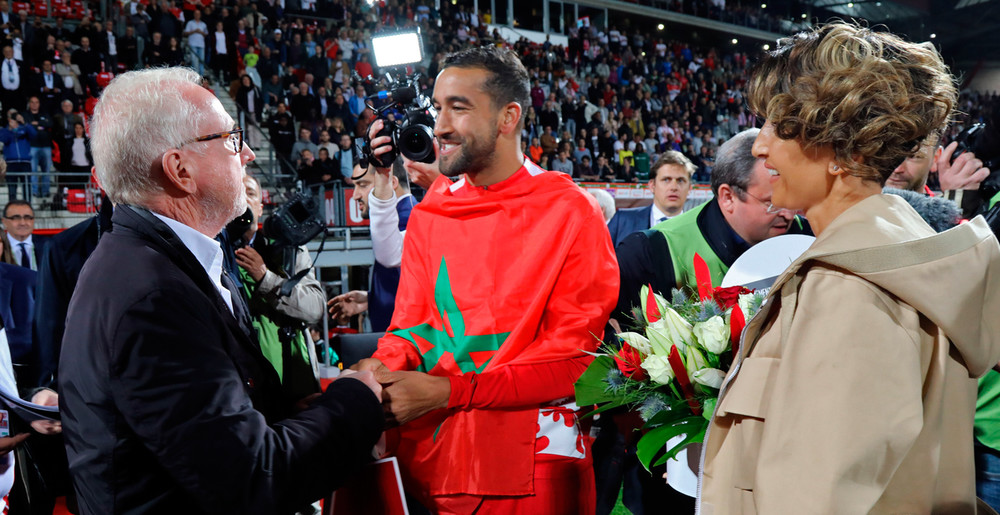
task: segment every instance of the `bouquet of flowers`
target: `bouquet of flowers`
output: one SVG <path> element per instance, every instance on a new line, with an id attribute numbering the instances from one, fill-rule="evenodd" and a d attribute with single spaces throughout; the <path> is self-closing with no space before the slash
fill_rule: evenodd
<path id="1" fill-rule="evenodd" d="M 637 457 L 647 469 L 665 462 L 691 443 L 702 442 L 727 370 L 737 354 L 740 335 L 745 324 L 761 307 L 765 295 L 741 287 L 713 288 L 707 266 L 699 255 L 695 255 L 695 269 L 698 286 L 698 295 L 674 288 L 671 303 L 647 286 L 641 287 L 641 306 L 634 311 L 635 331 L 617 333 L 620 348 L 604 348 L 575 384 L 577 405 L 598 405 L 593 415 L 621 406 L 637 411 L 644 422 L 644 434 L 637 443 Z M 679 443 L 667 449 L 667 441 L 679 435 L 686 435 Z"/>

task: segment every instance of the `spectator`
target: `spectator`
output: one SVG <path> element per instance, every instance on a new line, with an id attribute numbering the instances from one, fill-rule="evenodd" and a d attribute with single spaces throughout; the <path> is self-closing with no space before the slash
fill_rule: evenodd
<path id="1" fill-rule="evenodd" d="M 28 109 L 24 114 L 25 123 L 35 128 L 36 134 L 31 140 L 30 148 L 31 156 L 31 168 L 32 174 L 30 182 L 32 197 L 46 198 L 49 196 L 49 185 L 52 168 L 52 146 L 53 142 L 52 135 L 54 125 L 51 115 L 41 111 L 41 103 L 39 97 L 31 96 L 28 103 Z"/>
<path id="2" fill-rule="evenodd" d="M 558 143 L 553 131 L 553 127 L 547 124 L 544 128 L 544 132 L 539 139 L 544 154 L 552 155 L 556 152 Z"/>
<path id="3" fill-rule="evenodd" d="M 173 67 L 183 64 L 184 58 L 184 53 L 177 36 L 170 36 L 167 46 L 163 53 L 164 61 L 164 66 Z"/>
<path id="4" fill-rule="evenodd" d="M 591 160 L 589 155 L 583 155 L 578 163 L 575 164 L 574 172 L 573 173 L 574 177 L 578 178 L 584 181 L 596 181 L 600 179 L 599 175 L 594 171 L 591 165 Z"/>
<path id="5" fill-rule="evenodd" d="M 311 131 L 307 128 L 302 127 L 299 131 L 299 139 L 294 144 L 291 151 L 292 158 L 297 160 L 302 159 L 302 152 L 305 150 L 309 150 L 312 157 L 315 157 L 318 153 L 318 148 L 316 144 L 312 142 L 311 135 Z"/>
<path id="6" fill-rule="evenodd" d="M 193 11 L 193 18 L 186 23 L 184 29 L 183 36 L 187 37 L 187 44 L 191 58 L 190 62 L 192 67 L 198 70 L 199 75 L 204 75 L 206 39 L 210 33 L 208 27 L 202 20 L 202 12 L 197 9 Z"/>
<path id="7" fill-rule="evenodd" d="M 90 142 L 89 138 L 86 133 L 82 122 L 75 122 L 73 128 L 74 134 L 69 144 L 69 153 L 63 158 L 68 160 L 70 166 L 68 170 L 72 175 L 70 181 L 79 187 L 86 182 L 91 173 L 91 169 L 93 165 L 93 160 L 91 155 Z"/>
<path id="8" fill-rule="evenodd" d="M 25 86 L 22 83 L 22 77 L 27 81 L 27 76 L 23 73 L 21 64 L 14 59 L 14 50 L 13 46 L 4 46 L 3 51 L 4 60 L 0 66 L 0 99 L 4 113 L 12 109 L 19 109 L 23 107 L 23 90 Z"/>
<path id="9" fill-rule="evenodd" d="M 587 147 L 584 139 L 579 139 L 577 142 L 577 147 L 573 149 L 572 158 L 574 162 L 579 163 L 584 156 L 588 157 L 588 162 L 592 155 L 592 154 L 589 148 Z"/>
<path id="10" fill-rule="evenodd" d="M 235 100 L 245 118 L 243 125 L 248 141 L 252 148 L 256 148 L 259 144 L 257 133 L 257 129 L 263 111 L 264 103 L 260 92 L 253 83 L 249 75 L 244 74 L 240 78 L 240 86 L 237 92 Z"/>
<path id="11" fill-rule="evenodd" d="M 31 200 L 31 194 L 28 183 L 28 178 L 31 174 L 31 140 L 36 137 L 37 131 L 32 125 L 25 125 L 23 116 L 13 109 L 12 109 L 7 111 L 8 126 L 0 129 L 0 143 L 3 143 L 3 152 L 7 165 L 7 180 L 10 199 L 16 199 L 18 184 L 22 185 L 23 199 Z"/>
<path id="12" fill-rule="evenodd" d="M 213 72 L 214 80 L 221 84 L 228 84 L 231 80 L 235 50 L 233 43 L 229 38 L 223 26 L 223 22 L 219 21 L 215 23 L 215 29 L 210 36 L 209 43 L 211 50 L 210 66 Z"/>
<path id="13" fill-rule="evenodd" d="M 566 174 L 572 176 L 574 171 L 573 162 L 569 160 L 566 151 L 560 151 L 557 156 L 557 157 L 552 163 L 551 170 L 561 172 Z"/>
<path id="14" fill-rule="evenodd" d="M 49 237 L 35 234 L 34 210 L 26 200 L 11 200 L 4 207 L 3 216 L 7 239 L 4 245 L 9 246 L 14 264 L 37 271 Z M 34 381 L 24 378 L 23 384 L 30 384 Z M 18 363 L 23 356 L 18 355 L 16 356 Z"/>

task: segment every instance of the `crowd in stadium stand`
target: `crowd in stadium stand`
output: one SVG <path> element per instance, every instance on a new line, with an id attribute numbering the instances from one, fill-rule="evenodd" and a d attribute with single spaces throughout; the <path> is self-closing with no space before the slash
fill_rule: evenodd
<path id="1" fill-rule="evenodd" d="M 86 117 L 112 73 L 142 67 L 187 63 L 220 87 L 226 87 L 245 114 L 244 123 L 261 127 L 247 132 L 250 145 L 260 147 L 265 133 L 286 171 L 311 184 L 332 180 L 350 182 L 351 162 L 357 158 L 352 139 L 362 134 L 374 116 L 362 98 L 379 87 L 366 78 L 378 75 L 370 49 L 370 36 L 380 30 L 420 26 L 428 65 L 419 67 L 421 88 L 429 95 L 443 55 L 470 45 L 493 43 L 514 47 L 532 76 L 532 104 L 526 111 L 522 141 L 525 153 L 544 168 L 563 171 L 582 181 L 642 182 L 659 153 L 673 148 L 687 155 L 697 165 L 694 182 L 708 183 L 718 145 L 755 121 L 745 108 L 742 87 L 747 54 L 691 45 L 662 32 L 632 32 L 612 27 L 606 32 L 593 26 L 568 29 L 568 45 L 503 40 L 498 31 L 489 31 L 490 13 L 468 13 L 465 7 L 443 3 L 440 11 L 418 0 L 386 5 L 342 1 L 281 3 L 237 1 L 129 2 L 113 6 L 111 19 L 96 20 L 97 2 L 53 0 L 53 12 L 70 17 L 42 18 L 40 6 L 0 0 L 6 38 L 4 81 L 0 96 L 6 119 L 13 108 L 22 116 L 0 131 L 5 147 L 11 196 L 48 198 L 51 171 L 82 174 L 90 168 Z M 720 5 L 695 2 L 676 2 L 660 6 L 677 12 L 720 18 Z M 982 118 L 992 97 L 965 95 L 962 106 L 967 121 Z M 725 9 L 755 23 L 762 14 L 736 5 Z M 51 181 L 59 184 L 83 180 L 71 174 Z M 954 124 L 952 137 L 964 126 Z M 35 179 L 21 180 L 29 171 Z"/>

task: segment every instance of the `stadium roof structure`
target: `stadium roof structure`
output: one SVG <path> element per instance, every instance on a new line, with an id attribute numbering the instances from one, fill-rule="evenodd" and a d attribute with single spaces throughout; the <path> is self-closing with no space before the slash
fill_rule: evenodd
<path id="1" fill-rule="evenodd" d="M 813 21 L 824 21 L 832 16 L 839 16 L 845 19 L 865 19 L 871 26 L 884 25 L 914 41 L 933 41 L 949 59 L 955 62 L 973 63 L 985 60 L 998 60 L 995 56 L 1000 55 L 1000 38 L 995 36 L 1000 29 L 1000 0 L 792 0 L 788 0 L 799 8 L 810 10 Z"/>

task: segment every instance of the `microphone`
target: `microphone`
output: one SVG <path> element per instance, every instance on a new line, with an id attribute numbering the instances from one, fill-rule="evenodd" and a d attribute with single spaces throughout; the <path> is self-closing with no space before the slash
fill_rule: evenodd
<path id="1" fill-rule="evenodd" d="M 407 104 L 412 102 L 416 97 L 417 93 L 414 87 L 405 86 L 404 87 L 396 88 L 390 91 L 388 90 L 382 90 L 369 97 L 371 99 L 376 98 L 380 100 L 388 99 L 391 101 L 401 104 Z"/>

